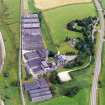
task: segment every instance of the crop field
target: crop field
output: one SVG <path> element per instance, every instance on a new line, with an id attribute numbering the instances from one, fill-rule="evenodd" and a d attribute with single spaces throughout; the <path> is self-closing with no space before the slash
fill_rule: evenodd
<path id="1" fill-rule="evenodd" d="M 2 33 L 5 45 L 6 51 L 6 58 L 3 70 L 3 74 L 0 74 L 0 97 L 4 100 L 5 104 L 6 105 L 21 105 L 20 103 L 19 88 L 20 87 L 16 86 L 16 83 L 18 79 L 18 56 L 19 40 L 19 28 L 20 30 L 19 25 L 19 1 L 17 0 L 13 1 L 15 0 L 5 0 L 4 2 L 1 0 L 0 1 L 0 30 Z M 4 76 L 5 73 L 8 76 Z"/>
<path id="2" fill-rule="evenodd" d="M 71 4 L 83 3 L 87 3 L 93 1 L 91 0 L 35 0 L 35 3 L 36 7 L 42 10 L 50 9 L 53 8 L 66 5 Z"/>
<path id="3" fill-rule="evenodd" d="M 66 28 L 67 23 L 71 21 L 76 19 L 80 19 L 90 16 L 96 16 L 96 11 L 94 5 L 91 3 L 87 3 L 85 4 L 81 4 L 71 5 L 65 6 L 58 8 L 53 9 L 46 11 L 43 12 L 43 15 L 46 23 L 49 30 L 49 33 L 51 37 L 51 39 L 55 46 L 59 46 L 59 49 L 62 51 L 64 49 L 63 46 L 60 46 L 63 45 L 65 45 L 64 41 L 66 36 L 70 36 L 72 38 L 78 37 L 82 37 L 83 36 L 79 34 L 81 33 L 71 32 L 73 31 L 68 31 Z M 45 42 L 46 41 L 51 41 L 46 38 Z M 64 46 L 65 48 L 69 48 L 67 47 L 66 47 Z"/>

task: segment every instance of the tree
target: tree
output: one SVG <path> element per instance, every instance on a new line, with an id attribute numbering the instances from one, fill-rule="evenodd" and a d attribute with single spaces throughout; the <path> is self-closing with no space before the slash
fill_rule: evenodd
<path id="1" fill-rule="evenodd" d="M 64 41 L 67 42 L 71 40 L 72 39 L 68 36 L 66 36 Z"/>
<path id="2" fill-rule="evenodd" d="M 80 88 L 78 87 L 72 87 L 72 88 L 68 90 L 65 94 L 65 96 L 73 97 L 74 96 L 79 92 Z"/>
<path id="3" fill-rule="evenodd" d="M 57 54 L 55 52 L 51 51 L 49 51 L 48 56 L 49 57 L 53 57 Z"/>
<path id="4" fill-rule="evenodd" d="M 19 81 L 12 81 L 11 84 L 11 86 L 18 87 L 19 87 Z"/>
<path id="5" fill-rule="evenodd" d="M 102 83 L 99 79 L 98 83 L 98 87 L 101 88 L 102 88 Z"/>
<path id="6" fill-rule="evenodd" d="M 3 75 L 6 79 L 7 78 L 9 77 L 9 73 L 8 72 L 4 72 Z"/>
<path id="7" fill-rule="evenodd" d="M 57 71 L 53 71 L 50 75 L 49 80 L 53 83 L 55 84 L 60 83 L 59 77 L 56 75 L 58 74 Z"/>

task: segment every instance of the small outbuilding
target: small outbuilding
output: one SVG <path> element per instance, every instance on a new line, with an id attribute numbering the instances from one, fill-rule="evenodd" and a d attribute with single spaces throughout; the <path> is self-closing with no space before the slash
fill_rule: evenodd
<path id="1" fill-rule="evenodd" d="M 58 76 L 61 82 L 66 82 L 72 80 L 71 76 L 70 76 L 69 72 L 65 71 L 66 72 L 62 72 L 58 73 Z"/>

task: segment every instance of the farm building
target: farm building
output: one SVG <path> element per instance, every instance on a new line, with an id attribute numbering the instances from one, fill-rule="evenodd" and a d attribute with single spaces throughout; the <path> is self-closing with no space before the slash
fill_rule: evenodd
<path id="1" fill-rule="evenodd" d="M 66 82 L 72 80 L 72 79 L 69 73 L 67 72 L 61 72 L 57 74 L 59 75 L 58 76 L 61 82 Z"/>
<path id="2" fill-rule="evenodd" d="M 52 98 L 52 94 L 50 90 L 49 86 L 46 80 L 42 78 L 40 79 L 39 79 L 36 81 L 35 81 L 32 83 L 27 82 L 23 84 L 24 90 L 28 92 L 29 95 L 31 100 L 33 101 L 31 102 L 35 102 L 47 100 Z"/>
<path id="3" fill-rule="evenodd" d="M 24 16 L 22 18 L 22 48 L 23 60 L 26 66 L 26 71 L 27 75 L 33 74 L 31 75 L 35 76 L 37 73 L 38 75 L 43 74 L 49 71 L 49 72 L 53 71 L 54 67 L 53 65 L 51 68 L 51 65 L 48 65 L 47 60 L 48 54 L 48 50 L 44 48 L 43 40 L 42 39 L 42 35 L 40 27 L 40 23 L 39 21 L 38 14 L 34 14 L 30 15 Z M 45 63 L 47 66 L 49 67 L 45 67 Z"/>

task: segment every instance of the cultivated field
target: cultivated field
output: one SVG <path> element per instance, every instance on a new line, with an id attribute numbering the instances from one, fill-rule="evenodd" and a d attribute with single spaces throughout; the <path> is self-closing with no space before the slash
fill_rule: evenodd
<path id="1" fill-rule="evenodd" d="M 50 9 L 53 8 L 61 6 L 70 4 L 83 3 L 91 2 L 93 0 L 35 0 L 35 3 L 36 7 L 42 10 Z"/>

